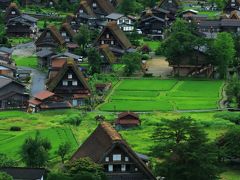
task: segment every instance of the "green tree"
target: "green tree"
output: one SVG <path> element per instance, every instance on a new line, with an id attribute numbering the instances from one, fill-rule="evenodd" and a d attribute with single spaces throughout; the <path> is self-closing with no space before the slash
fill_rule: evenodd
<path id="1" fill-rule="evenodd" d="M 230 66 L 228 65 L 232 65 L 234 60 L 235 55 L 235 51 L 234 42 L 232 37 L 231 34 L 230 34 L 226 32 L 220 32 L 222 33 L 218 33 L 217 37 L 214 41 L 210 50 L 210 54 L 213 60 L 213 64 L 217 66 L 218 67 L 218 71 L 220 75 L 220 78 L 226 78 L 227 68 Z"/>
<path id="2" fill-rule="evenodd" d="M 156 174 L 162 176 L 166 177 L 166 179 L 173 180 L 177 179 L 182 180 L 190 180 L 194 179 L 199 180 L 210 180 L 217 179 L 219 171 L 217 164 L 217 152 L 216 148 L 213 144 L 209 144 L 208 140 L 206 135 L 199 125 L 198 125 L 189 117 L 182 117 L 175 120 L 169 120 L 165 119 L 158 125 L 153 134 L 154 145 L 153 150 L 153 155 L 157 157 L 163 157 L 166 159 L 162 162 L 157 164 L 155 168 Z"/>
<path id="3" fill-rule="evenodd" d="M 124 54 L 121 59 L 121 62 L 125 65 L 124 70 L 127 76 L 133 75 L 132 74 L 135 72 L 141 69 L 141 55 L 138 53 L 126 53 L 128 54 Z"/>
<path id="4" fill-rule="evenodd" d="M 0 167 L 12 167 L 17 165 L 17 162 L 14 160 L 6 156 L 8 155 L 4 154 L 1 154 L 0 152 Z"/>
<path id="5" fill-rule="evenodd" d="M 79 45 L 82 51 L 84 52 L 87 45 L 90 41 L 91 37 L 91 32 L 88 27 L 89 26 L 83 25 L 82 25 L 79 30 L 79 31 L 74 38 L 75 42 Z"/>
<path id="6" fill-rule="evenodd" d="M 240 108 L 240 82 L 238 78 L 237 77 L 233 77 L 230 81 L 228 81 L 226 88 L 226 94 L 228 98 L 229 102 L 235 102 L 237 103 L 237 107 Z"/>
<path id="7" fill-rule="evenodd" d="M 13 180 L 13 178 L 11 176 L 4 172 L 0 172 L 0 180 Z"/>
<path id="8" fill-rule="evenodd" d="M 85 176 L 89 176 L 91 180 L 92 177 L 93 179 L 94 180 L 102 180 L 106 179 L 106 177 L 103 171 L 103 167 L 101 165 L 94 163 L 91 159 L 87 158 L 81 158 L 79 159 L 74 161 L 70 161 L 65 165 L 66 173 L 72 175 L 80 175 L 78 174 Z"/>
<path id="9" fill-rule="evenodd" d="M 193 53 L 194 48 L 196 45 L 196 35 L 194 35 L 194 33 L 195 29 L 191 27 L 191 25 L 185 21 L 177 19 L 174 23 L 169 31 L 168 36 L 164 41 L 162 45 L 163 52 L 170 64 L 175 64 L 179 66 L 180 66 L 182 58 L 183 60 L 185 56 L 191 56 Z M 179 71 L 178 74 L 179 76 Z"/>
<path id="10" fill-rule="evenodd" d="M 88 60 L 90 67 L 90 73 L 92 74 L 96 73 L 100 73 L 101 63 L 102 60 L 100 55 L 98 51 L 95 48 L 91 48 L 88 52 Z"/>
<path id="11" fill-rule="evenodd" d="M 123 0 L 122 3 L 121 3 L 119 8 L 120 12 L 126 15 L 132 14 L 134 13 L 136 9 L 135 8 L 136 0 Z"/>
<path id="12" fill-rule="evenodd" d="M 47 152 L 51 149 L 51 145 L 50 142 L 46 139 L 40 137 L 40 133 L 38 132 L 37 131 L 35 138 L 30 137 L 26 139 L 25 140 L 24 144 L 22 145 L 21 152 L 22 159 L 25 164 L 30 167 L 40 167 L 45 166 L 49 158 L 49 153 Z"/>
<path id="13" fill-rule="evenodd" d="M 71 144 L 69 142 L 65 142 L 65 143 L 60 144 L 58 150 L 57 149 L 57 154 L 61 157 L 62 163 L 64 163 L 65 157 L 70 151 L 71 147 Z"/>
<path id="14" fill-rule="evenodd" d="M 239 159 L 240 157 L 240 127 L 237 126 L 229 130 L 220 137 L 217 140 L 217 144 L 219 148 L 220 152 L 219 155 L 219 159 L 223 160 L 226 159 Z"/>

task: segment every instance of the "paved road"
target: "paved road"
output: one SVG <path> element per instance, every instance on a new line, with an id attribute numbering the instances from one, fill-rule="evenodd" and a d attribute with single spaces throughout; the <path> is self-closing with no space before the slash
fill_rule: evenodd
<path id="1" fill-rule="evenodd" d="M 31 76 L 31 82 L 30 95 L 33 95 L 40 91 L 45 90 L 45 83 L 46 77 L 46 73 L 44 73 L 36 69 L 31 68 L 27 67 L 18 67 L 21 69 L 31 70 L 32 71 Z"/>

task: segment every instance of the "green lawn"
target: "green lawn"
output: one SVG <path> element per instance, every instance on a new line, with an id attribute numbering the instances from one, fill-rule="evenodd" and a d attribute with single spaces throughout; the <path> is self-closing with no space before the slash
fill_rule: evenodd
<path id="1" fill-rule="evenodd" d="M 141 39 L 140 42 L 141 45 L 145 45 L 149 46 L 149 48 L 153 51 L 157 50 L 159 47 L 161 43 L 159 40 L 155 40 L 149 41 L 151 40 L 145 40 Z"/>
<path id="2" fill-rule="evenodd" d="M 13 47 L 14 46 L 15 46 L 19 44 L 31 42 L 33 40 L 31 38 L 27 37 L 11 37 L 10 36 L 9 41 Z"/>
<path id="3" fill-rule="evenodd" d="M 126 110 L 135 111 L 160 111 L 183 110 L 191 110 L 214 109 L 218 109 L 218 102 L 221 98 L 221 90 L 223 83 L 222 81 L 206 81 L 188 80 L 184 81 L 170 80 L 165 80 L 149 79 L 147 80 L 122 80 L 121 82 L 111 94 L 111 95 L 104 104 L 100 106 L 100 110 L 107 111 L 128 111 Z"/>
<path id="4" fill-rule="evenodd" d="M 37 58 L 36 56 L 14 56 L 13 58 L 16 63 L 17 66 L 22 66 L 26 67 L 37 68 L 38 65 Z"/>

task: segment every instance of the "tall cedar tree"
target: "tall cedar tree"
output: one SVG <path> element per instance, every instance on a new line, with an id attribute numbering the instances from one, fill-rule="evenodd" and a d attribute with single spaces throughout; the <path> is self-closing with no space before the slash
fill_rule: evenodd
<path id="1" fill-rule="evenodd" d="M 75 42 L 79 45 L 82 51 L 85 51 L 85 49 L 88 43 L 90 42 L 91 38 L 91 31 L 89 31 L 89 28 L 85 25 L 84 25 L 80 27 L 79 31 L 74 38 Z"/>
<path id="2" fill-rule="evenodd" d="M 166 179 L 173 180 L 193 180 L 191 179 L 200 180 L 210 180 L 217 179 L 219 171 L 217 165 L 217 151 L 214 145 L 208 143 L 207 137 L 203 130 L 189 117 L 182 117 L 175 120 L 168 120 L 166 119 L 162 121 L 155 130 L 153 134 L 154 145 L 153 150 L 153 156 L 166 159 L 161 163 L 157 163 L 155 170 L 157 175 L 166 177 Z"/>
<path id="3" fill-rule="evenodd" d="M 88 52 L 88 60 L 90 67 L 90 73 L 92 74 L 96 73 L 100 73 L 101 63 L 102 60 L 100 55 L 98 51 L 95 48 L 91 48 Z"/>
<path id="4" fill-rule="evenodd" d="M 220 78 L 226 78 L 227 70 L 228 67 L 233 64 L 234 59 L 235 55 L 235 51 L 234 42 L 232 37 L 231 34 L 230 34 L 226 32 L 222 32 L 218 34 L 212 45 L 210 50 L 210 54 L 213 60 L 213 64 L 217 66 L 218 67 L 218 71 L 220 75 Z"/>

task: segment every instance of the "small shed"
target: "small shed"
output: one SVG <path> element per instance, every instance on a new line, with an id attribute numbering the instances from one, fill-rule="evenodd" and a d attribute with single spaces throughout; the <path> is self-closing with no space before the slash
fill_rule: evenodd
<path id="1" fill-rule="evenodd" d="M 134 113 L 135 112 L 131 112 L 127 111 L 129 112 L 123 112 L 119 114 L 117 120 L 116 118 L 115 124 L 117 127 L 128 128 L 135 127 L 141 125 L 141 121 L 138 114 Z"/>

